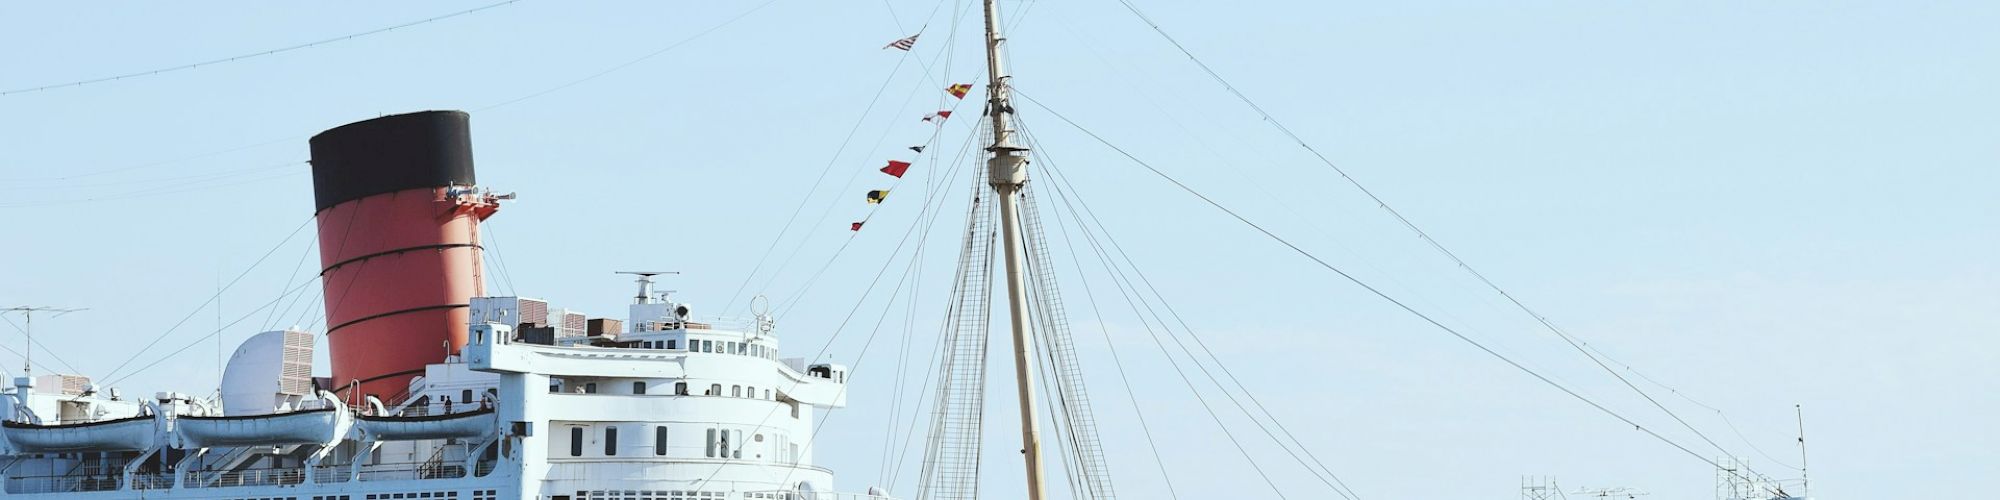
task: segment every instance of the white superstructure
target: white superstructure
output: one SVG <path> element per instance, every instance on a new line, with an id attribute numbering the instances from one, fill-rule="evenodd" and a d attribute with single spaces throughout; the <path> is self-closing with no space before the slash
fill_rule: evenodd
<path id="1" fill-rule="evenodd" d="M 324 500 L 533 498 L 554 500 L 615 499 L 877 499 L 886 497 L 835 493 L 833 472 L 813 464 L 814 416 L 822 409 L 845 405 L 846 368 L 783 358 L 769 317 L 758 318 L 749 329 L 730 330 L 690 320 L 689 307 L 650 293 L 650 280 L 642 278 L 642 293 L 629 308 L 629 322 L 591 320 L 588 334 L 574 332 L 581 317 L 538 300 L 509 297 L 475 297 L 468 345 L 456 356 L 426 367 L 405 395 L 344 397 L 325 390 L 298 395 L 298 359 L 310 359 L 311 336 L 290 330 L 252 336 L 230 361 L 219 401 L 169 392 L 134 399 L 74 377 L 20 378 L 0 402 L 7 424 L 0 430 L 1 498 L 159 498 Z M 536 328 L 554 328 L 560 335 L 523 335 Z M 519 317 L 523 306 L 550 319 Z"/>

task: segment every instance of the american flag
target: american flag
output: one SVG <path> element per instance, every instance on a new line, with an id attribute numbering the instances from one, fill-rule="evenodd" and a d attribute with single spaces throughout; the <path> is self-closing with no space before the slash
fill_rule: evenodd
<path id="1" fill-rule="evenodd" d="M 920 34 L 916 34 L 905 38 L 899 39 L 883 47 L 884 49 L 891 48 L 895 48 L 906 51 L 910 51 Z"/>

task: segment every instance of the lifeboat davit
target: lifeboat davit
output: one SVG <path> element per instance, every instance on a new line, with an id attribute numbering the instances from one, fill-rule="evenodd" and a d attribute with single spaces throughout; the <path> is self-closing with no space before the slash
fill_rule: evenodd
<path id="1" fill-rule="evenodd" d="M 353 424 L 349 413 L 341 405 L 328 408 L 305 410 L 276 414 L 243 416 L 196 417 L 184 416 L 176 419 L 176 432 L 183 448 L 296 445 L 294 444 L 334 444 L 345 436 Z"/>
<path id="2" fill-rule="evenodd" d="M 154 416 L 147 415 L 75 424 L 42 425 L 10 421 L 0 422 L 7 442 L 19 453 L 61 452 L 80 452 L 143 451 L 155 448 L 159 425 Z"/>
<path id="3" fill-rule="evenodd" d="M 495 434 L 497 430 L 497 417 L 493 409 L 483 409 L 475 411 L 435 415 L 401 417 L 397 416 L 356 416 L 358 428 L 378 441 L 387 441 L 454 438 L 482 440 Z"/>

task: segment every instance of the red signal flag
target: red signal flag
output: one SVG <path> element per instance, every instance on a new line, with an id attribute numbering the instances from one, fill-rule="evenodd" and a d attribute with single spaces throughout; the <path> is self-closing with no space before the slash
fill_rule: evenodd
<path id="1" fill-rule="evenodd" d="M 908 162 L 890 160 L 887 166 L 883 167 L 880 171 L 889 175 L 899 178 L 903 176 L 912 164 Z"/>
<path id="2" fill-rule="evenodd" d="M 863 225 L 863 222 L 852 222 L 850 230 L 853 231 L 857 231 L 861 229 Z"/>
<path id="3" fill-rule="evenodd" d="M 956 98 L 964 98 L 971 88 L 971 84 L 963 83 L 949 85 L 946 90 Z"/>
<path id="4" fill-rule="evenodd" d="M 950 110 L 941 110 L 925 116 L 922 121 L 929 122 L 933 121 L 935 119 L 940 119 L 949 118 L 952 113 Z"/>

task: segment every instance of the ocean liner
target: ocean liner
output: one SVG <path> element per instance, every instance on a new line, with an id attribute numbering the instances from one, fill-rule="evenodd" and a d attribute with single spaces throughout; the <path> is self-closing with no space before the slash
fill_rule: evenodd
<path id="1" fill-rule="evenodd" d="M 638 273 L 638 290 L 624 318 L 589 318 L 534 298 L 485 296 L 478 222 L 494 214 L 501 198 L 476 185 L 466 112 L 429 111 L 376 118 L 331 129 L 311 139 L 332 377 L 313 378 L 314 335 L 296 330 L 269 331 L 246 339 L 226 363 L 219 400 L 169 392 L 132 396 L 70 375 L 19 376 L 1 402 L 5 498 L 166 498 L 328 500 L 426 499 L 648 499 L 885 498 L 834 493 L 832 471 L 814 464 L 812 440 L 816 412 L 844 405 L 845 367 L 784 357 L 770 316 L 737 328 L 692 321 L 690 307 L 652 289 L 654 273 Z"/>

